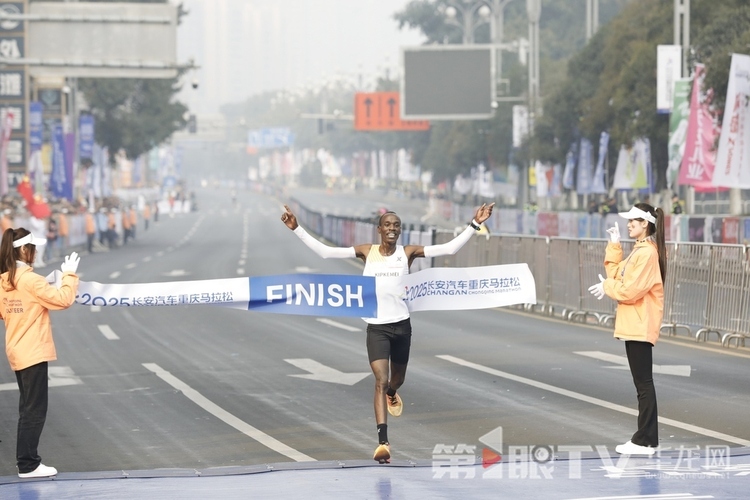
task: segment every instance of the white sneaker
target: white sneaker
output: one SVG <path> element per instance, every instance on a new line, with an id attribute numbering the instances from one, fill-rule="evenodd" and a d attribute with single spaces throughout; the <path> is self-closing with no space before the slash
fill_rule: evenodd
<path id="1" fill-rule="evenodd" d="M 624 444 L 616 446 L 615 451 L 620 454 L 631 455 L 645 455 L 650 456 L 654 454 L 656 450 L 653 447 L 643 446 L 632 443 L 632 441 L 629 441 Z"/>
<path id="2" fill-rule="evenodd" d="M 20 473 L 17 475 L 21 478 L 41 478 L 53 476 L 57 475 L 58 472 L 56 468 L 44 465 L 40 463 L 37 468 L 33 471 L 25 473 Z"/>

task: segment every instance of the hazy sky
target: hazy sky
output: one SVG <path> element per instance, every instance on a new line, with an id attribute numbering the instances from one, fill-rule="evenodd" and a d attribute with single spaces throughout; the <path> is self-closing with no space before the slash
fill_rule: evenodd
<path id="1" fill-rule="evenodd" d="M 197 91 L 186 85 L 180 98 L 198 113 L 216 113 L 221 104 L 240 101 L 249 96 L 267 90 L 288 89 L 317 82 L 337 74 L 357 75 L 361 73 L 367 78 L 382 73 L 386 64 L 395 69 L 399 63 L 401 46 L 421 45 L 423 38 L 417 31 L 399 31 L 392 15 L 408 4 L 410 0 L 182 0 L 189 14 L 178 29 L 178 61 L 185 62 L 192 57 L 201 68 L 187 77 L 200 81 Z"/>

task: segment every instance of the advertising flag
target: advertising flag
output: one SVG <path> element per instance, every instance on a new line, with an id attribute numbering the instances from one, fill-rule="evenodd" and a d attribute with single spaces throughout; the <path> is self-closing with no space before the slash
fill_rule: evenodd
<path id="1" fill-rule="evenodd" d="M 580 142 L 580 149 L 577 176 L 576 190 L 578 194 L 588 194 L 591 192 L 593 153 L 592 143 L 587 138 L 582 138 Z"/>
<path id="2" fill-rule="evenodd" d="M 94 139 L 95 126 L 94 121 L 94 116 L 89 114 L 82 114 L 79 119 L 79 157 L 82 159 L 93 159 Z"/>
<path id="3" fill-rule="evenodd" d="M 742 54 L 733 54 L 731 63 L 724 114 L 716 161 L 716 167 L 713 173 L 712 182 L 713 186 L 720 187 L 746 189 L 750 188 L 750 56 Z"/>
<path id="4" fill-rule="evenodd" d="M 606 132 L 602 132 L 600 136 L 598 161 L 596 167 L 593 177 L 590 193 L 595 194 L 607 194 L 607 188 L 605 180 L 605 165 L 608 153 L 609 134 Z"/>
<path id="5" fill-rule="evenodd" d="M 2 124 L 0 148 L 0 195 L 6 195 L 8 192 L 8 150 L 13 124 L 14 114 L 10 111 L 5 114 L 5 119 Z"/>
<path id="6" fill-rule="evenodd" d="M 678 178 L 679 185 L 692 185 L 697 192 L 714 191 L 716 187 L 711 183 L 715 167 L 715 152 L 713 148 L 716 135 L 714 127 L 714 120 L 709 108 L 710 99 L 703 91 L 703 82 L 705 78 L 705 65 L 696 65 L 690 104 L 690 116 L 688 124 L 686 143 Z"/>
<path id="7" fill-rule="evenodd" d="M 650 189 L 651 184 L 650 177 L 651 170 L 650 147 L 650 141 L 646 138 L 641 138 L 635 140 L 631 148 L 622 145 L 618 156 L 618 160 L 614 177 L 613 188 L 621 190 L 628 189 L 636 189 L 643 190 Z"/>
<path id="8" fill-rule="evenodd" d="M 52 170 L 50 178 L 50 187 L 53 195 L 59 198 L 64 198 L 67 190 L 66 185 L 67 184 L 65 162 L 65 149 L 62 125 L 58 123 L 54 127 L 52 140 L 53 144 L 52 157 Z"/>
<path id="9" fill-rule="evenodd" d="M 682 63 L 682 47 L 679 45 L 657 45 L 657 113 L 664 114 L 670 113 L 673 103 L 674 82 L 681 77 Z"/>
<path id="10" fill-rule="evenodd" d="M 675 184 L 680 168 L 685 149 L 690 113 L 690 102 L 689 98 L 690 88 L 690 79 L 680 79 L 675 82 L 675 86 L 673 94 L 673 102 L 670 120 L 670 127 L 668 145 L 668 152 L 667 185 L 668 189 L 675 190 Z"/>
<path id="11" fill-rule="evenodd" d="M 569 151 L 566 156 L 566 161 L 563 176 L 562 184 L 565 189 L 574 189 L 576 160 L 577 152 L 577 143 L 573 142 L 571 145 Z"/>

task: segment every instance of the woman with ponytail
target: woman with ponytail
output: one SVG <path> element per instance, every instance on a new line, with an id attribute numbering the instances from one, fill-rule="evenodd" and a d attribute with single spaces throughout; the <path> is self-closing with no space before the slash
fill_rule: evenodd
<path id="1" fill-rule="evenodd" d="M 19 478 L 49 477 L 57 474 L 57 469 L 42 464 L 37 449 L 46 418 L 48 402 L 48 362 L 57 359 L 50 322 L 49 311 L 66 309 L 74 303 L 79 280 L 76 274 L 79 258 L 75 252 L 66 257 L 61 267 L 63 274 L 60 288 L 50 285 L 42 275 L 34 273 L 32 267 L 37 251 L 37 245 L 43 245 L 47 240 L 35 236 L 24 228 L 13 229 L 9 228 L 3 234 L 0 243 L 0 315 L 5 323 L 6 352 L 11 368 L 15 372 L 19 389 L 19 418 L 17 430 L 17 463 Z"/>
<path id="2" fill-rule="evenodd" d="M 646 203 L 637 203 L 630 211 L 618 214 L 627 220 L 628 236 L 636 241 L 629 256 L 624 261 L 618 224 L 607 230 L 610 240 L 607 246 L 605 256 L 606 279 L 600 275 L 600 283 L 590 287 L 589 291 L 599 299 L 606 295 L 618 302 L 615 323 L 615 338 L 625 341 L 626 352 L 638 399 L 638 429 L 629 441 L 616 447 L 617 453 L 632 455 L 653 455 L 658 444 L 658 419 L 656 395 L 652 375 L 652 349 L 658 339 L 662 320 L 664 303 L 664 285 L 667 269 L 663 211 Z"/>

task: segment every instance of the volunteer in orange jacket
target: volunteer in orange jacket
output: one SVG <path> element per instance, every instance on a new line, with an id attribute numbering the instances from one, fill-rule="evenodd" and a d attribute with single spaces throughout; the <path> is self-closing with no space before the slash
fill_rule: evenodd
<path id="1" fill-rule="evenodd" d="M 615 337 L 625 341 L 626 352 L 638 399 L 638 429 L 629 441 L 616 447 L 617 453 L 632 455 L 653 455 L 658 444 L 658 417 L 656 396 L 652 373 L 652 349 L 658 339 L 663 314 L 664 300 L 664 283 L 667 265 L 664 230 L 664 212 L 645 203 L 638 203 L 627 212 L 619 214 L 628 220 L 627 227 L 629 236 L 636 241 L 632 251 L 624 261 L 618 224 L 607 230 L 610 238 L 605 256 L 606 279 L 599 275 L 600 283 L 590 287 L 589 291 L 599 299 L 606 295 L 618 302 L 615 323 Z"/>
<path id="2" fill-rule="evenodd" d="M 20 393 L 17 435 L 17 465 L 20 478 L 50 477 L 57 474 L 56 468 L 43 465 L 37 451 L 40 437 L 46 418 L 48 402 L 48 362 L 56 359 L 56 352 L 50 323 L 49 310 L 64 310 L 74 303 L 79 281 L 76 271 L 80 259 L 75 252 L 65 257 L 62 267 L 62 284 L 59 289 L 48 283 L 41 275 L 34 273 L 31 265 L 34 261 L 37 246 L 45 243 L 45 239 L 36 237 L 24 228 L 10 229 L 4 231 L 0 246 L 0 314 L 5 322 L 6 336 L 6 352 L 11 368 L 15 372 Z"/>

